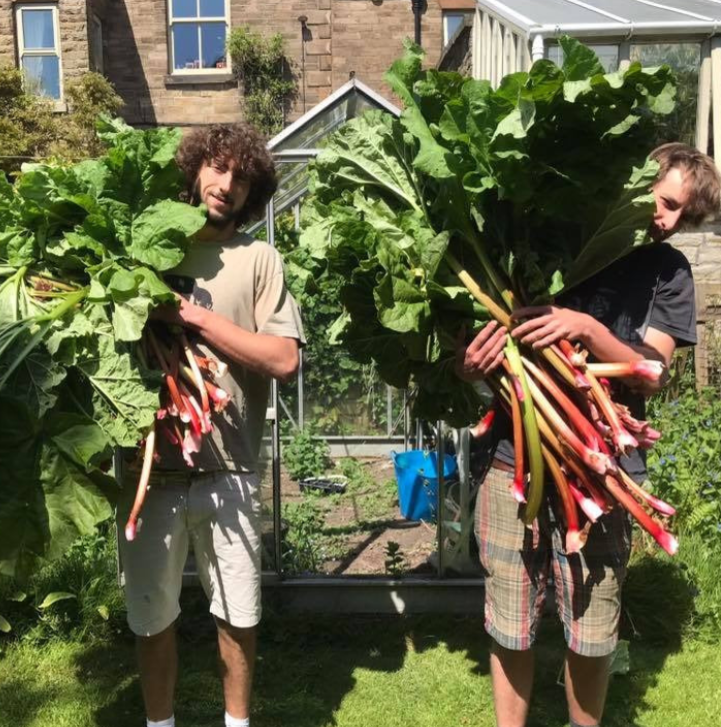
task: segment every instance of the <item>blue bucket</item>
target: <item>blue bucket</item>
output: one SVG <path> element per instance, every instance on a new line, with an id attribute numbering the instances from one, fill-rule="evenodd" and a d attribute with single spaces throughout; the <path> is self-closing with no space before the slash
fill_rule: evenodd
<path id="1" fill-rule="evenodd" d="M 438 480 L 437 453 L 420 450 L 410 450 L 402 453 L 391 452 L 391 457 L 394 465 L 398 489 L 400 510 L 403 518 L 415 521 L 420 520 L 435 521 L 437 500 Z M 447 454 L 444 458 L 444 478 L 449 478 L 455 475 L 458 467 L 454 456 Z"/>

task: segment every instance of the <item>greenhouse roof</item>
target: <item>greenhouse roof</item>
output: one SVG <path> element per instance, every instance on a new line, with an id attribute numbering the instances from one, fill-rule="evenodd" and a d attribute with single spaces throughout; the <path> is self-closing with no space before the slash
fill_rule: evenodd
<path id="1" fill-rule="evenodd" d="M 325 138 L 349 120 L 371 109 L 385 110 L 397 116 L 401 113 L 397 107 L 357 79 L 353 78 L 332 94 L 278 134 L 267 145 L 278 161 L 279 187 L 274 200 L 275 213 L 278 214 L 294 205 L 307 190 L 307 163 L 323 145 Z"/>
<path id="2" fill-rule="evenodd" d="M 618 35 L 625 38 L 640 35 L 657 35 L 668 36 L 694 34 L 711 35 L 721 31 L 721 0 L 670 0 L 666 2 L 647 0 L 590 0 L 490 0 L 478 0 L 478 8 L 511 24 L 528 35 L 554 35 L 569 33 L 578 36 Z"/>

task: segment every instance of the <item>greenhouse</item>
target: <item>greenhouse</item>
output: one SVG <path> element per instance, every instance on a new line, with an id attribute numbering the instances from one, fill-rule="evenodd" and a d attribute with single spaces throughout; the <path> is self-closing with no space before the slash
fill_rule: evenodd
<path id="1" fill-rule="evenodd" d="M 400 517 L 395 504 L 396 488 L 390 453 L 407 451 L 418 441 L 435 442 L 432 426 L 410 420 L 407 392 L 392 389 L 335 347 L 328 352 L 325 327 L 318 328 L 303 310 L 309 344 L 296 381 L 289 385 L 274 385 L 268 414 L 264 514 L 273 534 L 264 540 L 264 583 L 282 585 L 284 603 L 317 609 L 317 598 L 333 610 L 404 611 L 408 600 L 421 607 L 415 592 L 424 600 L 425 608 L 433 608 L 434 597 L 429 598 L 428 588 L 437 584 L 449 565 L 437 553 L 435 542 L 445 537 L 432 517 L 428 522 L 409 522 Z M 282 250 L 285 240 L 299 229 L 303 199 L 307 191 L 307 166 L 322 147 L 325 138 L 345 122 L 368 110 L 378 109 L 398 116 L 400 109 L 354 77 L 332 95 L 273 138 L 269 143 L 279 167 L 279 189 L 268 209 L 266 221 L 253 229 L 259 235 L 267 228 L 268 240 Z M 286 507 L 303 512 L 302 481 L 289 481 L 284 466 L 288 456 L 286 447 L 295 435 L 305 431 L 311 440 L 327 442 L 330 455 L 344 474 L 321 477 L 331 494 L 325 519 L 348 518 L 338 529 L 351 531 L 348 536 L 315 534 L 318 542 L 304 543 L 308 558 L 291 554 L 299 547 L 292 530 L 305 524 L 288 515 Z M 404 576 L 402 587 L 398 582 L 406 548 L 416 548 L 421 574 Z M 463 546 L 457 536 L 458 522 L 446 542 L 450 550 L 445 559 L 464 557 L 468 568 L 467 537 Z M 332 357 L 332 369 L 314 372 L 313 353 L 323 344 L 320 354 Z M 408 544 L 399 547 L 394 559 L 387 544 L 399 527 Z M 365 499 L 373 515 L 365 522 L 358 516 Z M 333 391 L 344 369 L 348 370 L 346 385 Z M 454 608 L 445 597 L 434 604 L 441 610 Z M 475 579 L 463 582 L 473 594 L 481 582 Z M 468 510 L 468 482 L 464 483 L 463 505 Z M 352 488 L 361 484 L 367 491 L 357 498 Z M 323 514 L 315 510 L 315 524 L 322 526 Z M 374 542 L 380 536 L 387 548 L 381 551 Z M 334 318 L 340 311 L 336 302 L 328 313 Z M 468 435 L 457 431 L 456 436 L 467 442 Z M 328 549 L 337 553 L 330 558 L 323 554 Z M 475 577 L 478 566 L 470 565 Z M 460 487 L 456 477 L 453 486 Z"/>
<path id="2" fill-rule="evenodd" d="M 609 72 L 624 68 L 632 61 L 639 61 L 645 66 L 668 63 L 683 81 L 679 84 L 680 102 L 671 123 L 677 126 L 677 137 L 719 158 L 721 151 L 721 99 L 711 91 L 721 83 L 721 4 L 712 0 L 687 0 L 665 3 L 642 0 L 615 0 L 611 2 L 581 2 L 577 0 L 521 0 L 513 2 L 500 2 L 496 0 L 479 0 L 474 16 L 471 44 L 473 76 L 497 84 L 505 74 L 527 69 L 533 61 L 543 58 L 559 60 L 558 38 L 566 34 L 581 40 L 595 51 Z"/>

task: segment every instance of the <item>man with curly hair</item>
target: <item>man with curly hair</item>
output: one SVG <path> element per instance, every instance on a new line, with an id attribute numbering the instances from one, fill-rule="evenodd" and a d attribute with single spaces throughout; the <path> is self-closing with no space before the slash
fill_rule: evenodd
<path id="1" fill-rule="evenodd" d="M 304 337 L 297 305 L 285 287 L 281 259 L 276 249 L 237 230 L 240 226 L 261 217 L 277 185 L 273 161 L 260 135 L 247 124 L 209 126 L 189 133 L 181 143 L 176 160 L 188 179 L 188 201 L 207 206 L 207 221 L 180 266 L 166 278 L 179 294 L 179 307 L 156 313 L 165 321 L 183 326 L 199 347 L 228 364 L 228 374 L 221 382 L 232 398 L 225 411 L 213 414 L 213 434 L 206 438 L 190 470 L 176 450 L 159 444 L 161 460 L 156 467 L 136 538 L 132 543 L 120 540 L 129 626 L 137 637 L 137 653 L 148 726 L 175 727 L 173 703 L 177 669 L 175 631 L 184 565 L 192 544 L 198 573 L 217 626 L 219 655 L 225 701 L 227 727 L 247 727 L 256 645 L 255 628 L 260 618 L 260 506 L 257 463 L 266 413 L 270 379 L 287 380 L 296 373 Z M 127 501 L 118 508 L 118 522 L 125 522 L 133 488 L 129 487 Z"/>

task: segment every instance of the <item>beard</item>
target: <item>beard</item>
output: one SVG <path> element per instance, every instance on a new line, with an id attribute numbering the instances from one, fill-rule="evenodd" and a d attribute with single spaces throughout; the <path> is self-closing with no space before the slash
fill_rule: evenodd
<path id="1" fill-rule="evenodd" d="M 242 210 L 232 211 L 232 209 L 228 212 L 224 213 L 216 210 L 211 210 L 209 206 L 207 209 L 207 224 L 219 230 L 224 230 L 232 221 L 237 227 L 242 219 Z M 190 201 L 193 206 L 200 206 L 203 202 L 201 196 L 198 181 L 193 188 Z M 223 200 L 232 206 L 232 201 L 227 199 Z"/>

